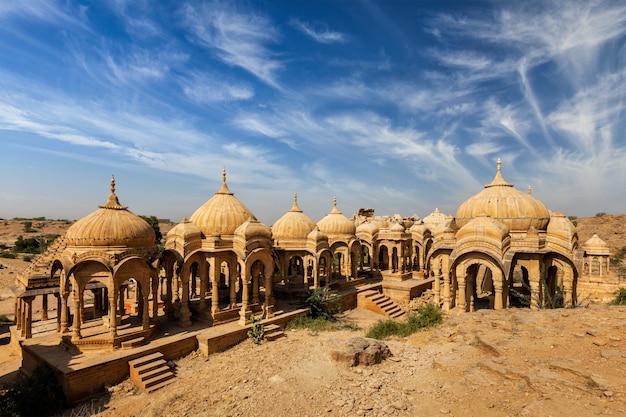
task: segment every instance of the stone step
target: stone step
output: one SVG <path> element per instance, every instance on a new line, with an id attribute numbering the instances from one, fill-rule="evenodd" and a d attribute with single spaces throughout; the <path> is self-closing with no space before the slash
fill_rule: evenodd
<path id="1" fill-rule="evenodd" d="M 148 372 L 160 367 L 165 366 L 167 366 L 167 362 L 163 359 L 160 359 L 144 364 L 138 367 L 133 368 L 137 375 L 141 375 Z"/>
<path id="2" fill-rule="evenodd" d="M 159 383 L 146 388 L 145 391 L 148 393 L 150 393 L 157 390 L 174 382 L 174 378 L 172 376 L 172 378 L 165 380 Z"/>
<path id="3" fill-rule="evenodd" d="M 176 376 L 169 369 L 168 372 L 157 375 L 149 379 L 143 380 L 143 390 L 147 390 L 157 385 L 159 385 L 166 381 L 170 381 Z M 154 389 L 150 390 L 154 392 Z"/>
<path id="4" fill-rule="evenodd" d="M 157 359 L 163 358 L 163 354 L 160 352 L 156 352 L 149 355 L 148 355 L 132 360 L 129 361 L 129 366 L 139 366 Z"/>
<path id="5" fill-rule="evenodd" d="M 121 348 L 124 349 L 130 349 L 135 347 L 142 346 L 145 342 L 145 337 L 141 337 L 129 340 L 128 340 L 121 343 Z"/>
<path id="6" fill-rule="evenodd" d="M 265 326 L 264 327 L 264 339 L 268 341 L 272 341 L 282 337 L 286 336 L 284 332 L 281 327 L 275 324 L 270 324 Z"/>

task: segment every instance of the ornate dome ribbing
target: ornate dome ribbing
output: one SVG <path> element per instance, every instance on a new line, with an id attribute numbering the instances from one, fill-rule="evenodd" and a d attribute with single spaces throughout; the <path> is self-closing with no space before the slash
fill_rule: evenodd
<path id="1" fill-rule="evenodd" d="M 100 207 L 94 212 L 74 223 L 66 232 L 66 239 L 69 246 L 81 247 L 90 246 L 106 247 L 110 246 L 121 247 L 149 247 L 155 245 L 155 232 L 151 225 L 140 217 L 127 210 L 126 206 L 121 205 L 115 193 L 115 180 L 112 176 L 111 183 L 111 192 L 106 203 Z"/>
<path id="2" fill-rule="evenodd" d="M 308 235 L 315 229 L 316 223 L 300 209 L 297 203 L 297 194 L 294 194 L 294 200 L 293 207 L 288 212 L 275 222 L 272 228 L 272 234 L 274 238 L 279 241 L 282 239 L 301 239 L 306 240 Z"/>
<path id="3" fill-rule="evenodd" d="M 222 174 L 223 180 L 222 186 L 218 192 L 193 213 L 189 220 L 195 224 L 207 237 L 215 234 L 222 235 L 234 235 L 236 229 L 250 218 L 256 219 L 249 209 L 235 197 L 226 184 L 226 173 L 224 169 Z"/>
<path id="4" fill-rule="evenodd" d="M 332 235 L 355 235 L 356 231 L 356 227 L 353 221 L 350 220 L 341 213 L 337 208 L 336 196 L 333 201 L 333 209 L 322 219 L 317 224 L 317 225 L 321 231 L 330 237 Z"/>
<path id="5" fill-rule="evenodd" d="M 480 216 L 489 216 L 503 223 L 512 231 L 527 231 L 532 227 L 538 230 L 545 231 L 550 219 L 550 214 L 544 204 L 527 193 L 515 189 L 513 184 L 507 183 L 501 175 L 501 162 L 498 158 L 497 167 L 497 172 L 492 182 L 485 185 L 483 190 L 467 200 L 459 206 L 456 216 L 456 222 L 459 227 L 466 225 L 474 218 Z"/>

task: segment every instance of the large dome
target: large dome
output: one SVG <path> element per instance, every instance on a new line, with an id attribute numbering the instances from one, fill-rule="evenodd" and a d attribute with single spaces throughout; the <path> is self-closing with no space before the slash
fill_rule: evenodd
<path id="1" fill-rule="evenodd" d="M 480 216 L 489 216 L 503 223 L 512 231 L 528 231 L 531 227 L 537 230 L 546 230 L 550 217 L 549 211 L 544 204 L 527 193 L 515 189 L 513 184 L 507 183 L 501 175 L 501 162 L 498 158 L 497 167 L 497 172 L 492 182 L 484 186 L 483 190 L 467 200 L 459 206 L 456 216 L 456 222 L 459 227 L 466 225 L 474 218 Z"/>
<path id="2" fill-rule="evenodd" d="M 350 220 L 342 214 L 342 212 L 337 209 L 337 205 L 336 198 L 334 198 L 333 207 L 331 212 L 317 223 L 317 225 L 322 232 L 329 236 L 334 235 L 355 235 L 356 231 L 356 227 L 353 221 Z"/>
<path id="3" fill-rule="evenodd" d="M 82 247 L 87 246 L 110 247 L 149 247 L 155 245 L 155 232 L 151 225 L 138 216 L 127 210 L 127 207 L 121 205 L 115 193 L 115 181 L 113 176 L 111 182 L 111 192 L 105 205 L 101 206 L 94 212 L 74 223 L 66 232 L 66 239 L 69 246 Z"/>
<path id="4" fill-rule="evenodd" d="M 306 240 L 308 235 L 315 229 L 316 223 L 299 208 L 297 202 L 297 196 L 295 193 L 293 207 L 288 212 L 275 222 L 272 228 L 272 234 L 275 239 L 279 241 L 283 239 L 299 239 Z"/>
<path id="5" fill-rule="evenodd" d="M 246 221 L 255 218 L 251 211 L 235 197 L 226 184 L 226 172 L 223 170 L 223 182 L 219 191 L 210 199 L 193 213 L 189 220 L 195 224 L 207 237 L 215 234 L 222 235 L 234 235 L 236 229 Z"/>

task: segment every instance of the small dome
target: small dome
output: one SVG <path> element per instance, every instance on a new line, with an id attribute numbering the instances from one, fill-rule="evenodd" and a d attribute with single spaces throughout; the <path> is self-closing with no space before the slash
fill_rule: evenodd
<path id="1" fill-rule="evenodd" d="M 589 255 L 609 255 L 609 248 L 607 244 L 596 234 L 595 234 L 583 244 L 582 249 Z"/>
<path id="2" fill-rule="evenodd" d="M 423 219 L 423 223 L 429 230 L 434 231 L 442 223 L 446 220 L 447 216 L 443 213 L 436 207 L 434 211 L 433 211 Z"/>
<path id="3" fill-rule="evenodd" d="M 167 232 L 167 239 L 178 237 L 187 240 L 193 240 L 202 238 L 202 233 L 200 229 L 193 223 L 186 218 L 182 218 L 184 219 Z"/>
<path id="4" fill-rule="evenodd" d="M 316 226 L 313 231 L 311 231 L 307 237 L 307 239 L 312 241 L 327 240 L 328 236 L 319 230 L 320 229 Z"/>
<path id="5" fill-rule="evenodd" d="M 554 212 L 556 213 L 552 213 L 547 229 L 547 234 L 550 236 L 554 236 L 559 238 L 567 242 L 571 242 L 572 240 L 577 239 L 577 235 L 576 228 L 570 220 L 566 216 L 559 212 Z"/>
<path id="6" fill-rule="evenodd" d="M 250 218 L 236 229 L 234 233 L 237 236 L 243 237 L 245 241 L 256 239 L 264 239 L 271 240 L 272 233 L 269 227 L 255 219 Z"/>
<path id="7" fill-rule="evenodd" d="M 356 227 L 353 221 L 350 220 L 346 217 L 337 209 L 336 198 L 334 198 L 333 208 L 331 212 L 317 223 L 317 225 L 322 232 L 330 236 L 333 235 L 355 235 L 356 231 Z"/>
<path id="8" fill-rule="evenodd" d="M 140 217 L 127 210 L 127 207 L 121 205 L 115 193 L 115 181 L 113 176 L 111 182 L 111 192 L 106 203 L 92 213 L 76 222 L 67 230 L 65 235 L 68 246 L 91 246 L 106 247 L 110 246 L 123 247 L 146 247 L 155 246 L 156 235 L 152 226 Z"/>
<path id="9" fill-rule="evenodd" d="M 300 209 L 297 204 L 297 194 L 294 194 L 294 200 L 293 207 L 288 212 L 275 222 L 272 228 L 273 237 L 279 241 L 283 239 L 307 239 L 307 236 L 314 230 L 316 226 L 315 222 Z"/>
<path id="10" fill-rule="evenodd" d="M 223 174 L 223 182 L 219 191 L 192 214 L 190 221 L 197 225 L 206 236 L 216 235 L 233 235 L 236 229 L 250 218 L 255 218 L 251 211 L 235 197 L 226 184 L 226 173 L 224 169 Z"/>
<path id="11" fill-rule="evenodd" d="M 467 200 L 459 206 L 456 216 L 457 225 L 461 227 L 467 224 L 474 218 L 480 216 L 489 216 L 505 224 L 510 230 L 519 231 L 527 231 L 532 227 L 537 230 L 545 231 L 550 219 L 550 214 L 547 208 L 541 202 L 530 195 L 514 188 L 513 184 L 507 183 L 501 175 L 501 162 L 498 158 L 497 167 L 497 172 L 492 182 L 484 186 L 483 190 Z"/>
<path id="12" fill-rule="evenodd" d="M 356 229 L 356 234 L 363 234 L 361 233 L 372 235 L 372 236 L 379 232 L 379 227 L 373 222 L 367 221 L 359 225 Z"/>
<path id="13" fill-rule="evenodd" d="M 487 238 L 493 239 L 501 242 L 509 233 L 508 227 L 502 223 L 490 217 L 484 216 L 475 217 L 475 218 L 459 229 L 456 235 L 457 241 L 460 242 L 465 239 L 480 240 Z"/>

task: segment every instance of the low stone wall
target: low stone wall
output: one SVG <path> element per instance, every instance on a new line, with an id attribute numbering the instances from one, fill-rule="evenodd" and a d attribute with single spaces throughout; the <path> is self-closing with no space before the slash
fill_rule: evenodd
<path id="1" fill-rule="evenodd" d="M 107 384 L 113 385 L 127 378 L 129 374 L 129 368 L 128 361 L 157 352 L 161 352 L 166 360 L 172 360 L 186 355 L 197 349 L 198 343 L 195 334 L 185 337 L 178 337 L 174 340 L 167 341 L 163 340 L 154 342 L 142 349 L 138 349 L 131 353 L 121 355 L 118 350 L 112 354 L 103 354 L 100 359 L 94 359 L 91 363 L 83 365 L 72 365 L 70 360 L 58 364 L 60 355 L 55 355 L 55 348 L 34 346 L 23 346 L 22 352 L 23 358 L 21 372 L 27 375 L 31 375 L 35 368 L 42 363 L 47 363 L 54 370 L 69 402 L 77 402 L 101 393 Z"/>

